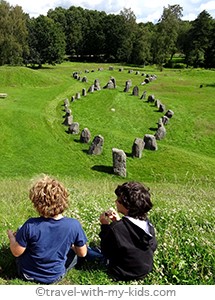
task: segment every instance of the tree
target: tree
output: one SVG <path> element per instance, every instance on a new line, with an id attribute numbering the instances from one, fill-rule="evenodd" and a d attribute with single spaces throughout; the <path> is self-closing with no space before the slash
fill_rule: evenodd
<path id="1" fill-rule="evenodd" d="M 160 20 L 158 22 L 157 27 L 156 36 L 154 40 L 154 46 L 156 50 L 155 57 L 156 63 L 160 64 L 161 65 L 170 57 L 169 61 L 170 60 L 171 62 L 173 56 L 177 50 L 177 42 L 181 20 L 183 8 L 181 6 L 177 5 L 168 5 L 168 8 L 164 8 L 163 13 Z"/>
<path id="2" fill-rule="evenodd" d="M 65 37 L 63 32 L 60 26 L 48 17 L 40 15 L 38 18 L 29 20 L 28 24 L 29 34 L 29 39 L 30 55 L 26 56 L 26 64 L 31 64 L 32 66 L 37 65 L 40 67 L 46 63 L 50 64 L 61 63 L 63 60 L 65 53 Z"/>
<path id="3" fill-rule="evenodd" d="M 28 33 L 26 24 L 27 16 L 23 12 L 21 6 L 14 6 L 16 7 L 10 6 L 6 1 L 0 1 L 0 65 L 7 64 L 14 64 L 12 65 L 22 64 L 23 58 L 24 53 L 28 53 L 28 46 L 27 39 Z"/>
<path id="4" fill-rule="evenodd" d="M 192 26 L 188 33 L 187 38 L 188 44 L 186 48 L 185 49 L 186 59 L 187 65 L 191 65 L 195 67 L 203 67 L 205 64 L 205 60 L 207 55 L 207 51 L 211 44 L 210 38 L 212 37 L 213 20 L 209 13 L 208 12 L 204 10 L 198 16 L 192 23 Z"/>

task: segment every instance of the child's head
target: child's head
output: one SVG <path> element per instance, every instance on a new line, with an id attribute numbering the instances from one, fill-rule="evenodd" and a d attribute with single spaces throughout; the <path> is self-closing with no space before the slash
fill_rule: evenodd
<path id="1" fill-rule="evenodd" d="M 146 219 L 147 213 L 152 207 L 152 203 L 150 199 L 150 193 L 148 188 L 137 182 L 127 182 L 121 185 L 120 185 L 116 188 L 115 193 L 117 196 L 117 201 L 125 207 L 128 211 L 128 216 L 138 219 L 142 220 Z"/>
<path id="2" fill-rule="evenodd" d="M 54 179 L 46 175 L 43 176 L 43 177 L 36 181 L 36 182 L 31 188 L 29 194 L 29 196 L 32 201 L 34 205 L 34 206 L 40 215 L 47 218 L 56 216 L 62 213 L 68 206 L 68 193 L 64 186 L 61 183 Z"/>

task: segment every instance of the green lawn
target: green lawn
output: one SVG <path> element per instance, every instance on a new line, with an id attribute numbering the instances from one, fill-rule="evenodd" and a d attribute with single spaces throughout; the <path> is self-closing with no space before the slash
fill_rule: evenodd
<path id="1" fill-rule="evenodd" d="M 83 225 L 89 240 L 98 242 L 99 225 L 98 217 L 103 210 L 114 205 L 114 189 L 118 184 L 128 180 L 140 181 L 149 186 L 152 192 L 154 207 L 149 216 L 156 228 L 159 245 L 155 255 L 155 270 L 144 280 L 144 284 L 214 284 L 214 247 L 215 151 L 215 126 L 214 99 L 215 72 L 210 70 L 194 69 L 173 70 L 165 69 L 161 72 L 152 67 L 140 68 L 124 66 L 124 72 L 119 72 L 119 66 L 114 65 L 114 71 L 110 71 L 107 64 L 65 63 L 58 66 L 34 70 L 21 67 L 0 67 L 0 93 L 7 93 L 8 97 L 0 100 L 0 140 L 2 141 L 0 149 L 1 164 L 0 173 L 0 265 L 2 269 L 0 276 L 0 284 L 23 284 L 16 278 L 13 258 L 9 251 L 6 233 L 7 228 L 15 229 L 32 215 L 36 215 L 28 198 L 28 191 L 31 178 L 41 173 L 46 173 L 55 176 L 70 189 L 70 207 L 65 214 L 78 218 Z M 101 87 L 105 86 L 112 75 L 116 80 L 117 86 L 115 90 L 100 89 L 70 104 L 74 120 L 80 124 L 80 130 L 88 126 L 92 137 L 101 134 L 104 138 L 104 149 L 100 156 L 87 155 L 89 145 L 79 143 L 80 136 L 66 133 L 67 127 L 62 124 L 64 119 L 63 103 L 66 98 L 70 100 L 72 96 L 93 84 L 95 79 L 99 79 Z M 158 120 L 164 114 L 157 111 L 154 105 L 132 95 L 132 90 L 135 85 L 139 87 L 140 97 L 145 89 L 148 95 L 152 94 L 175 113 L 166 128 L 167 132 L 166 138 L 158 142 L 158 151 L 144 150 L 141 159 L 133 159 L 131 155 L 132 143 L 137 136 L 141 138 L 147 133 L 154 134 Z M 93 265 L 81 270 L 72 270 L 62 282 L 64 284 L 114 284 L 103 269 Z M 112 147 L 124 150 L 127 155 L 127 178 L 120 178 L 112 173 Z M 156 80 L 142 87 L 143 73 L 158 75 Z M 89 82 L 83 83 L 71 77 L 74 71 L 81 72 L 80 77 L 87 76 Z M 127 79 L 132 79 L 132 87 L 128 94 L 123 91 Z M 135 70 L 132 74 L 127 73 L 129 69 Z M 140 75 L 135 75 L 136 70 L 140 70 Z M 104 71 L 98 71 L 98 67 L 103 67 Z M 84 73 L 85 69 L 90 70 L 88 74 Z"/>

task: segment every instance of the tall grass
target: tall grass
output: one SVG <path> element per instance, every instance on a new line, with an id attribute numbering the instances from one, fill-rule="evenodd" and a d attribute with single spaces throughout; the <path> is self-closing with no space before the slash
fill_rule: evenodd
<path id="1" fill-rule="evenodd" d="M 66 63 L 59 66 L 35 70 L 17 67 L 0 67 L 0 91 L 8 94 L 8 98 L 0 100 L 0 137 L 1 141 L 0 154 L 1 158 L 0 179 L 0 284 L 25 284 L 16 277 L 14 259 L 9 250 L 6 231 L 9 227 L 14 230 L 28 218 L 36 214 L 27 196 L 31 178 L 41 173 L 48 173 L 63 181 L 70 191 L 70 207 L 65 213 L 80 220 L 90 242 L 99 243 L 98 235 L 100 228 L 98 219 L 101 212 L 114 204 L 115 197 L 113 192 L 116 186 L 126 180 L 135 180 L 143 182 L 150 187 L 154 205 L 149 217 L 155 226 L 159 245 L 155 255 L 154 271 L 143 281 L 131 283 L 136 284 L 214 284 L 214 220 L 215 139 L 214 104 L 214 92 L 215 72 L 207 70 L 165 70 L 161 72 L 153 68 L 132 68 L 141 72 L 158 75 L 157 80 L 141 87 L 142 76 L 128 73 L 129 67 L 124 66 L 124 71 L 119 73 L 117 64 L 114 71 L 108 71 L 108 65 Z M 102 156 L 91 156 L 86 153 L 90 145 L 80 144 L 78 135 L 73 136 L 66 133 L 67 128 L 62 124 L 64 119 L 63 103 L 65 98 L 70 98 L 84 88 L 88 88 L 98 77 L 102 88 L 112 75 L 116 78 L 117 86 L 116 90 L 103 90 L 92 93 L 70 104 L 75 121 L 80 122 L 80 130 L 88 126 L 92 136 L 103 134 L 105 142 Z M 158 142 L 158 152 L 144 150 L 142 159 L 132 159 L 131 150 L 134 139 L 148 133 L 154 134 L 158 120 L 163 114 L 158 112 L 154 105 L 131 95 L 132 89 L 127 93 L 122 92 L 127 79 L 132 79 L 132 88 L 137 84 L 141 94 L 145 89 L 148 95 L 152 94 L 175 113 L 166 128 L 167 132 L 166 138 Z M 66 284 L 116 284 L 108 276 L 105 269 L 93 264 L 80 269 L 72 270 L 61 283 Z M 115 176 L 112 172 L 112 147 L 122 148 L 127 153 L 127 179 Z M 83 83 L 72 78 L 73 71 L 82 72 L 81 76 L 87 75 L 88 83 Z M 84 69 L 89 69 L 91 73 L 85 74 Z M 97 71 L 98 67 L 103 67 L 104 71 Z"/>

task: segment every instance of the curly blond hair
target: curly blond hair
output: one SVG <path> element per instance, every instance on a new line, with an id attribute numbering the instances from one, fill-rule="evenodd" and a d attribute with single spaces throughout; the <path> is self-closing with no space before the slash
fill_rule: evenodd
<path id="1" fill-rule="evenodd" d="M 47 218 L 56 216 L 62 213 L 68 206 L 68 196 L 69 196 L 68 192 L 64 186 L 58 181 L 44 174 L 41 178 L 36 181 L 30 189 L 29 194 L 29 196 L 34 205 L 35 209 L 37 210 L 40 215 Z"/>

